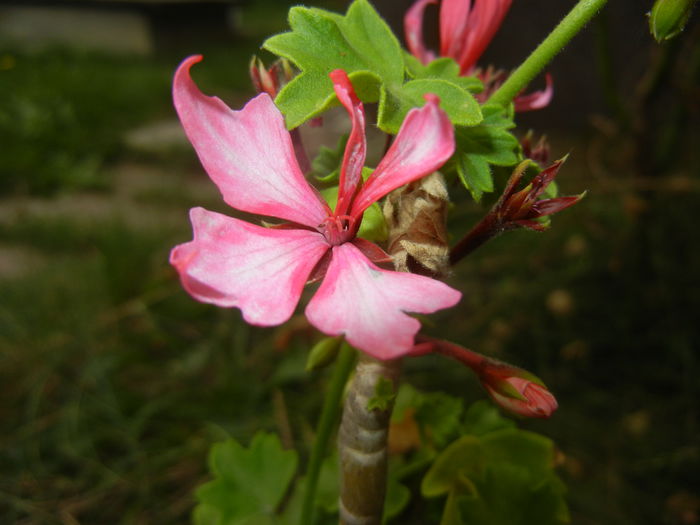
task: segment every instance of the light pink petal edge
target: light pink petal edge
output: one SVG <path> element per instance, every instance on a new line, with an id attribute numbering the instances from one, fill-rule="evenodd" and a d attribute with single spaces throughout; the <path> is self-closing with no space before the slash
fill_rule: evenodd
<path id="1" fill-rule="evenodd" d="M 335 215 L 340 216 L 347 214 L 356 191 L 362 179 L 362 170 L 365 162 L 367 146 L 365 132 L 365 115 L 362 103 L 358 98 L 348 76 L 345 71 L 338 69 L 330 72 L 330 77 L 333 83 L 335 92 L 339 100 L 346 110 L 351 118 L 352 126 L 346 145 L 340 173 L 338 198 Z"/>
<path id="2" fill-rule="evenodd" d="M 176 246 L 171 252 L 170 262 L 178 271 L 184 288 L 197 300 L 223 307 L 236 307 L 241 309 L 244 318 L 248 323 L 265 326 L 279 325 L 289 319 L 298 303 L 302 290 L 311 271 L 329 247 L 325 240 L 319 233 L 300 229 L 268 229 L 201 208 L 193 208 L 190 212 L 194 235 L 193 241 Z"/>
<path id="3" fill-rule="evenodd" d="M 511 0 L 489 0 L 476 2 L 468 20 L 467 26 L 464 31 L 463 42 L 459 55 L 454 57 L 460 65 L 461 74 L 469 74 L 489 44 L 500 27 L 511 5 Z"/>
<path id="4" fill-rule="evenodd" d="M 439 99 L 434 95 L 426 95 L 426 104 L 421 108 L 413 108 L 407 115 L 392 145 L 375 170 L 358 193 L 353 204 L 351 215 L 356 217 L 372 204 L 396 188 L 427 175 L 438 169 L 450 158 L 455 148 L 453 127 L 447 115 L 439 107 Z"/>
<path id="5" fill-rule="evenodd" d="M 383 360 L 396 358 L 409 353 L 414 345 L 414 338 L 421 324 L 404 312 L 429 313 L 453 306 L 460 300 L 462 294 L 439 281 L 413 274 L 382 270 L 373 264 L 351 243 L 333 247 L 332 260 L 324 280 L 305 310 L 310 323 L 324 333 L 332 336 L 344 334 L 349 343 L 370 355 Z"/>
<path id="6" fill-rule="evenodd" d="M 544 90 L 539 90 L 528 94 L 515 97 L 514 102 L 514 108 L 516 112 L 522 112 L 535 110 L 544 108 L 550 103 L 553 96 L 553 82 L 551 74 L 547 73 L 545 76 L 546 86 Z"/>
<path id="7" fill-rule="evenodd" d="M 431 4 L 438 4 L 437 0 L 418 0 L 409 8 L 404 17 L 404 28 L 406 43 L 409 51 L 424 64 L 427 64 L 435 58 L 434 54 L 425 47 L 423 32 L 424 12 L 427 6 Z"/>
<path id="8" fill-rule="evenodd" d="M 219 98 L 206 96 L 201 93 L 190 77 L 190 67 L 201 60 L 201 56 L 192 56 L 183 61 L 176 72 L 173 85 L 174 104 L 188 138 L 193 145 L 206 171 L 219 188 L 225 201 L 233 207 L 243 211 L 279 218 L 315 227 L 325 219 L 329 211 L 303 177 L 296 160 L 290 136 L 284 125 L 283 117 L 268 95 L 264 93 L 252 99 L 241 111 L 233 111 Z"/>
<path id="9" fill-rule="evenodd" d="M 440 7 L 439 22 L 440 34 L 440 55 L 446 57 L 450 57 L 458 59 L 465 44 L 467 39 L 466 31 L 470 16 L 471 6 L 471 0 L 442 0 Z"/>

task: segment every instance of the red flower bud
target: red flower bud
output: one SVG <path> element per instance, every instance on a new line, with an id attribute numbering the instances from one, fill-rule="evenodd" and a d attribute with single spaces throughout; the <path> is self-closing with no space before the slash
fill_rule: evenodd
<path id="1" fill-rule="evenodd" d="M 249 70 L 252 82 L 255 89 L 258 93 L 266 92 L 274 99 L 279 91 L 278 71 L 279 67 L 277 62 L 272 65 L 271 67 L 266 69 L 262 61 L 257 56 L 253 56 L 249 65 Z"/>
<path id="2" fill-rule="evenodd" d="M 416 339 L 416 344 L 409 355 L 418 356 L 433 352 L 437 352 L 457 360 L 472 369 L 477 375 L 493 401 L 506 411 L 525 417 L 538 418 L 549 418 L 559 406 L 554 396 L 537 376 L 521 368 L 487 357 L 455 344 L 419 335 Z"/>
<path id="3" fill-rule="evenodd" d="M 493 400 L 504 409 L 512 413 L 526 417 L 539 418 L 548 418 L 559 407 L 555 398 L 539 379 L 524 370 L 502 363 L 486 360 L 480 375 L 481 382 Z"/>

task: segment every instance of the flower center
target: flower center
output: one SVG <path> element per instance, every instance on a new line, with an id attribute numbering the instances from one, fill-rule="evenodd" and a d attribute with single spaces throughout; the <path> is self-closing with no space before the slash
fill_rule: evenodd
<path id="1" fill-rule="evenodd" d="M 317 227 L 319 232 L 323 234 L 327 241 L 332 245 L 339 245 L 344 243 L 351 239 L 355 236 L 355 220 L 352 216 L 346 215 L 342 215 L 338 216 L 329 216 Z"/>

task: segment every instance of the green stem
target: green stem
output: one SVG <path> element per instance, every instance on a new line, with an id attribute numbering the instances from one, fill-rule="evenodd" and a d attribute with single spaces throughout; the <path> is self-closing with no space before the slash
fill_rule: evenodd
<path id="1" fill-rule="evenodd" d="M 531 54 L 508 78 L 490 98 L 487 102 L 505 106 L 510 103 L 563 48 L 607 2 L 607 0 L 581 0 Z"/>
<path id="2" fill-rule="evenodd" d="M 320 419 L 318 425 L 316 437 L 309 462 L 300 525 L 310 525 L 314 523 L 314 502 L 321 465 L 328 448 L 328 444 L 336 422 L 339 418 L 341 407 L 341 402 L 346 383 L 354 367 L 355 361 L 355 351 L 347 343 L 343 343 L 340 350 L 330 383 L 330 389 L 325 398 Z"/>

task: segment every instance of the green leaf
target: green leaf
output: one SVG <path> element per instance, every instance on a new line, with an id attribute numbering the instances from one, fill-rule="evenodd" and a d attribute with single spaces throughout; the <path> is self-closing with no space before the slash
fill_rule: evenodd
<path id="1" fill-rule="evenodd" d="M 331 149 L 325 146 L 321 146 L 317 155 L 312 162 L 312 169 L 311 174 L 317 179 L 323 182 L 337 181 L 345 149 L 349 135 L 344 133 L 339 139 L 335 149 Z"/>
<path id="2" fill-rule="evenodd" d="M 297 452 L 283 450 L 277 435 L 260 432 L 254 436 L 249 448 L 245 448 L 232 439 L 213 445 L 209 457 L 210 470 L 214 476 L 214 480 L 206 483 L 196 490 L 197 506 L 194 513 L 196 525 L 248 525 L 273 523 L 276 508 L 280 503 L 291 481 L 297 466 Z"/>
<path id="3" fill-rule="evenodd" d="M 486 105 L 481 107 L 484 119 L 478 126 L 468 127 L 461 126 L 456 128 L 455 133 L 457 147 L 456 160 L 457 173 L 461 181 L 470 192 L 475 200 L 479 201 L 484 192 L 491 192 L 494 188 L 492 175 L 489 165 L 506 166 L 514 165 L 518 160 L 518 153 L 519 145 L 518 141 L 508 130 L 514 127 L 514 123 L 502 107 L 494 105 Z"/>
<path id="4" fill-rule="evenodd" d="M 481 437 L 487 464 L 506 463 L 516 464 L 524 468 L 534 477 L 544 476 L 553 469 L 554 448 L 551 440 L 539 434 L 514 428 L 510 428 L 487 434 Z"/>
<path id="5" fill-rule="evenodd" d="M 439 455 L 423 479 L 421 490 L 426 497 L 448 494 L 441 523 L 448 525 L 475 523 L 482 525 L 557 525 L 568 523 L 569 517 L 564 495 L 565 486 L 553 471 L 553 445 L 550 439 L 537 434 L 511 427 L 486 433 L 479 437 L 472 435 L 464 436 L 452 444 Z"/>
<path id="6" fill-rule="evenodd" d="M 478 437 L 466 435 L 454 442 L 439 455 L 423 479 L 421 485 L 421 493 L 426 497 L 433 497 L 447 493 L 454 488 L 461 491 L 473 491 L 473 482 L 469 479 L 481 472 L 484 468 L 483 445 Z"/>
<path id="7" fill-rule="evenodd" d="M 417 410 L 415 417 L 421 428 L 425 429 L 425 433 L 428 434 L 437 448 L 442 449 L 451 440 L 457 436 L 460 428 L 460 420 L 463 410 L 463 400 L 453 397 L 441 392 L 436 392 L 424 395 L 421 405 Z"/>
<path id="8" fill-rule="evenodd" d="M 480 484 L 478 494 L 460 496 L 458 501 L 461 518 L 465 523 L 477 523 L 484 525 L 561 525 L 569 522 L 569 516 L 563 496 L 563 486 L 553 473 L 543 478 L 535 478 L 525 467 L 504 463 L 489 466 Z"/>
<path id="9" fill-rule="evenodd" d="M 346 70 L 359 97 L 365 102 L 375 102 L 379 100 L 381 84 L 401 85 L 403 78 L 403 60 L 400 46 L 395 36 L 367 0 L 355 0 L 344 16 L 315 8 L 295 7 L 290 10 L 289 23 L 292 31 L 270 37 L 262 46 L 273 53 L 291 60 L 302 72 L 283 88 L 276 99 L 276 103 L 285 116 L 288 128 L 293 128 L 337 103 L 328 73 L 338 68 Z"/>
<path id="10" fill-rule="evenodd" d="M 400 87 L 384 87 L 379 105 L 378 128 L 393 134 L 397 133 L 406 115 L 410 109 L 421 106 L 425 103 L 424 96 L 427 92 L 440 96 L 440 106 L 448 115 L 453 124 L 464 126 L 474 126 L 482 121 L 482 116 L 479 104 L 467 90 L 452 81 L 439 78 L 420 78 L 408 82 Z"/>
<path id="11" fill-rule="evenodd" d="M 367 410 L 378 410 L 383 411 L 387 410 L 391 407 L 396 396 L 394 384 L 392 380 L 382 377 L 380 377 L 375 387 L 374 395 L 369 399 L 366 406 Z"/>
<path id="12" fill-rule="evenodd" d="M 423 65 L 416 57 L 406 52 L 404 58 L 408 74 L 415 79 L 441 79 L 449 81 L 472 93 L 479 93 L 483 91 L 483 83 L 476 77 L 460 75 L 459 65 L 451 57 L 440 57 L 434 60 L 427 65 Z"/>
<path id="13" fill-rule="evenodd" d="M 385 501 L 383 516 L 383 523 L 400 514 L 409 502 L 411 497 L 411 492 L 406 486 L 399 482 L 397 478 L 392 475 L 390 470 L 387 486 L 387 491 Z"/>
<path id="14" fill-rule="evenodd" d="M 397 423 L 402 421 L 408 409 L 412 409 L 416 421 L 420 427 L 422 434 L 429 437 L 432 442 L 438 449 L 442 449 L 450 441 L 458 436 L 460 429 L 460 419 L 464 410 L 462 399 L 450 396 L 442 392 L 424 393 L 417 390 L 408 383 L 402 383 L 399 389 L 392 415 L 392 421 Z"/>
<path id="15" fill-rule="evenodd" d="M 499 430 L 515 427 L 515 423 L 511 420 L 503 417 L 495 406 L 491 403 L 487 401 L 477 401 L 468 408 L 463 421 L 463 432 L 469 434 L 480 436 Z"/>

